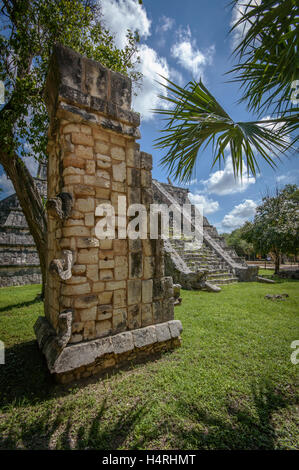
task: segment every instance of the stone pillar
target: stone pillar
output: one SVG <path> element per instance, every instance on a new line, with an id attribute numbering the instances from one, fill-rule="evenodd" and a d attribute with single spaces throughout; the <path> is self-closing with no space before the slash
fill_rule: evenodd
<path id="1" fill-rule="evenodd" d="M 141 152 L 135 140 L 139 138 L 139 115 L 131 110 L 131 82 L 129 78 L 105 68 L 100 64 L 81 56 L 70 49 L 59 45 L 55 49 L 51 62 L 46 88 L 46 97 L 50 119 L 48 154 L 48 275 L 46 288 L 45 315 L 37 320 L 35 330 L 39 345 L 46 357 L 50 372 L 60 381 L 66 382 L 118 367 L 126 362 L 148 356 L 180 345 L 181 322 L 173 320 L 174 305 L 172 279 L 164 276 L 163 245 L 161 240 L 120 238 L 120 229 L 116 227 L 115 239 L 100 239 L 96 237 L 95 225 L 102 219 L 96 213 L 96 207 L 102 203 L 111 203 L 125 227 L 132 218 L 126 212 L 118 213 L 118 196 L 125 196 L 127 207 L 131 204 L 142 203 L 148 210 L 152 200 L 152 185 L 151 178 L 152 160 L 151 155 Z"/>

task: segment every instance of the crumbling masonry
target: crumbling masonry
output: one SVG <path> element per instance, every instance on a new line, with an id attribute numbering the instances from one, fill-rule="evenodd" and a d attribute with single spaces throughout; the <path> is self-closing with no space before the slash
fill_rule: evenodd
<path id="1" fill-rule="evenodd" d="M 172 277 L 164 277 L 163 243 L 161 239 L 132 240 L 119 238 L 100 240 L 95 236 L 95 226 L 100 219 L 95 214 L 96 205 L 109 201 L 117 212 L 118 195 L 127 196 L 127 204 L 141 203 L 147 207 L 152 203 L 151 156 L 140 151 L 136 141 L 139 137 L 139 115 L 131 111 L 131 80 L 119 73 L 113 72 L 65 47 L 57 46 L 52 57 L 46 88 L 46 95 L 50 121 L 48 155 L 48 268 L 45 305 L 45 317 L 39 317 L 35 329 L 40 349 L 45 354 L 50 371 L 59 381 L 66 382 L 117 367 L 132 360 L 145 358 L 151 355 L 180 345 L 181 322 L 174 320 L 174 306 Z"/>

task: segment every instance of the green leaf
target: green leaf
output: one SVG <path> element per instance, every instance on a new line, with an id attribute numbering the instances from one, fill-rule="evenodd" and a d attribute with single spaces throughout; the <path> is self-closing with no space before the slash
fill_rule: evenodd
<path id="1" fill-rule="evenodd" d="M 247 165 L 248 171 L 255 175 L 259 168 L 257 158 L 259 156 L 274 168 L 277 163 L 273 156 L 278 157 L 292 148 L 288 139 L 288 133 L 298 126 L 298 114 L 285 118 L 278 118 L 267 121 L 245 122 L 235 122 L 226 112 L 211 93 L 207 89 L 202 82 L 191 81 L 184 89 L 165 78 L 162 84 L 168 92 L 167 96 L 159 95 L 170 107 L 153 110 L 167 121 L 165 127 L 161 130 L 162 136 L 155 140 L 155 147 L 168 150 L 162 159 L 161 163 L 169 172 L 172 177 L 182 182 L 187 182 L 191 179 L 200 150 L 204 150 L 209 144 L 213 143 L 213 166 L 225 158 L 225 150 L 229 145 L 235 176 L 242 176 L 243 162 Z M 281 125 L 279 129 L 270 129 L 269 124 L 273 126 Z"/>

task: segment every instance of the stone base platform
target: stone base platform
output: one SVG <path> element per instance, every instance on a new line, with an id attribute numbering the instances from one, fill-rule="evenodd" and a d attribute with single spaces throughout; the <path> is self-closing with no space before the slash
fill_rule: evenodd
<path id="1" fill-rule="evenodd" d="M 111 336 L 80 343 L 67 345 L 62 351 L 59 351 L 57 337 L 53 329 L 45 317 L 39 317 L 34 327 L 38 343 L 40 348 L 45 355 L 50 372 L 54 375 L 56 382 L 65 383 L 109 371 L 109 369 L 118 369 L 132 362 L 137 362 L 146 361 L 149 357 L 157 355 L 165 351 L 179 347 L 181 343 L 180 334 L 182 331 L 182 326 L 180 320 L 173 320 L 142 328 L 124 332 Z"/>

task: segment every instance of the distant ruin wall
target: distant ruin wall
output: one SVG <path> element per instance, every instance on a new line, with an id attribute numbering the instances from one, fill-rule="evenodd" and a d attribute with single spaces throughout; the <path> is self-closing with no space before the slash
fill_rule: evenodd
<path id="1" fill-rule="evenodd" d="M 37 283 L 41 283 L 42 279 L 39 258 L 33 238 L 30 233 L 24 214 L 17 198 L 16 193 L 0 201 L 0 287 L 4 287 L 22 285 Z M 46 182 L 36 178 L 35 181 L 38 189 L 42 196 L 46 196 Z"/>

